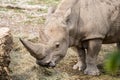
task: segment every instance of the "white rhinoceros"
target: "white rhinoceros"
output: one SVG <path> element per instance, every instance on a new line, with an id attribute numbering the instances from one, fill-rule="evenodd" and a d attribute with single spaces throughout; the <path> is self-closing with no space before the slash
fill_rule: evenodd
<path id="1" fill-rule="evenodd" d="M 36 58 L 38 64 L 42 66 L 49 67 L 55 67 L 55 66 L 66 54 L 68 48 L 71 47 L 76 47 L 78 51 L 79 59 L 77 64 L 73 67 L 74 69 L 79 68 L 79 70 L 84 70 L 84 73 L 90 75 L 99 75 L 100 73 L 96 65 L 97 56 L 101 48 L 101 45 L 104 44 L 117 43 L 119 48 L 120 48 L 120 1 L 118 0 L 62 0 L 62 1 L 58 6 L 55 11 L 53 10 L 49 11 L 49 12 L 45 25 L 44 29 L 41 31 L 40 35 L 41 43 L 37 43 L 37 44 L 21 39 L 21 41 L 30 53 L 30 54 Z"/>

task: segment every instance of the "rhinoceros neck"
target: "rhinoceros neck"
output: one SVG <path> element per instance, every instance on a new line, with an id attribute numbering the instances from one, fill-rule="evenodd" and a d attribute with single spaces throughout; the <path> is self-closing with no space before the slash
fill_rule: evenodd
<path id="1" fill-rule="evenodd" d="M 77 14 L 75 13 L 76 14 L 71 14 L 70 17 L 70 21 L 68 25 L 69 35 L 69 44 L 70 46 L 74 46 L 79 44 L 80 36 L 79 37 L 80 33 L 79 35 L 80 30 L 79 32 L 80 28 L 80 15 L 75 15 Z M 79 14 L 79 12 L 77 13 L 78 14 Z"/>
<path id="2" fill-rule="evenodd" d="M 69 46 L 72 47 L 70 46 L 75 46 L 79 45 L 80 39 L 81 41 L 81 36 L 78 35 L 80 35 L 79 32 L 79 26 L 74 26 L 74 28 L 70 30 L 69 31 Z"/>

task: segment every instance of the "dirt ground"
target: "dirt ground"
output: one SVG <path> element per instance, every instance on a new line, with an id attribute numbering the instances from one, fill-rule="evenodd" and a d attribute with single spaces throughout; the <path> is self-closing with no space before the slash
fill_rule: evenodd
<path id="1" fill-rule="evenodd" d="M 0 27 L 9 27 L 13 36 L 14 40 L 14 48 L 11 53 L 11 62 L 10 67 L 11 71 L 11 75 L 13 79 L 14 80 L 120 80 L 120 74 L 119 72 L 116 76 L 112 76 L 109 74 L 107 74 L 103 68 L 103 65 L 101 65 L 103 62 L 105 58 L 106 54 L 108 54 L 114 50 L 116 49 L 115 44 L 109 45 L 103 45 L 100 53 L 98 59 L 98 64 L 101 64 L 98 66 L 101 72 L 101 75 L 99 76 L 92 76 L 84 75 L 83 72 L 77 71 L 79 70 L 74 70 L 72 69 L 73 65 L 77 62 L 77 56 L 75 52 L 71 49 L 69 49 L 67 54 L 65 58 L 58 64 L 56 68 L 52 69 L 43 68 L 36 65 L 35 60 L 26 50 L 22 45 L 19 40 L 20 37 L 23 38 L 29 39 L 37 43 L 39 34 L 39 29 L 43 24 L 45 20 L 45 18 L 44 17 L 40 17 L 40 14 L 43 14 L 47 12 L 47 8 L 50 6 L 53 5 L 57 5 L 59 2 L 59 0 L 0 0 L 0 4 L 17 4 L 22 5 L 20 4 L 29 5 L 39 5 L 47 7 L 43 10 L 28 10 L 14 9 L 0 8 Z"/>

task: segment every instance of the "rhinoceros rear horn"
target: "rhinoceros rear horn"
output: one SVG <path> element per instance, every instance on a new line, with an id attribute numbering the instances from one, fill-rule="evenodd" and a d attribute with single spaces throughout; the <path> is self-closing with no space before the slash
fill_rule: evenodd
<path id="1" fill-rule="evenodd" d="M 39 32 L 39 38 L 41 43 L 45 43 L 49 40 L 48 39 L 47 35 L 45 35 L 44 30 L 42 27 Z"/>
<path id="2" fill-rule="evenodd" d="M 23 44 L 25 48 L 29 51 L 32 56 L 36 58 L 40 57 L 43 58 L 44 56 L 42 52 L 43 47 L 39 44 L 36 44 L 29 41 L 24 40 L 20 38 L 21 43 Z"/>

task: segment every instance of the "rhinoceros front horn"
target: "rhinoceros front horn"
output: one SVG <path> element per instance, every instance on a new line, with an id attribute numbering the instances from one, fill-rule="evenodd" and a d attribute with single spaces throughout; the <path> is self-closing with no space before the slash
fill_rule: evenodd
<path id="1" fill-rule="evenodd" d="M 29 41 L 24 40 L 20 38 L 21 43 L 23 44 L 25 48 L 29 51 L 31 55 L 37 59 L 41 59 L 46 56 L 43 54 L 43 46 L 42 45 L 33 43 Z"/>

